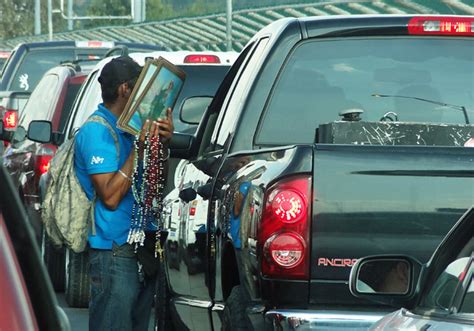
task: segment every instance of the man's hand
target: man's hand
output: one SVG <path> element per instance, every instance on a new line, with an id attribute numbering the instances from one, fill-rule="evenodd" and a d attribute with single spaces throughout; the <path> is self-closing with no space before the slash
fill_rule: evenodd
<path id="1" fill-rule="evenodd" d="M 168 107 L 167 112 L 167 118 L 165 119 L 158 119 L 157 123 L 158 129 L 158 133 L 160 136 L 161 140 L 163 144 L 167 145 L 171 139 L 172 136 L 174 131 L 174 127 L 172 115 L 172 109 Z"/>

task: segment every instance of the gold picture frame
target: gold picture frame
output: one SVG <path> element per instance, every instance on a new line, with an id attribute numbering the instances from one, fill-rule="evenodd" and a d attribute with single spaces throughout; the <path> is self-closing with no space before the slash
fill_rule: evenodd
<path id="1" fill-rule="evenodd" d="M 136 136 L 140 131 L 144 120 L 148 119 L 154 121 L 161 118 L 166 118 L 166 109 L 174 107 L 178 96 L 184 84 L 186 75 L 184 71 L 167 60 L 160 56 L 158 59 L 147 59 L 144 66 L 125 107 L 117 122 L 117 127 Z"/>

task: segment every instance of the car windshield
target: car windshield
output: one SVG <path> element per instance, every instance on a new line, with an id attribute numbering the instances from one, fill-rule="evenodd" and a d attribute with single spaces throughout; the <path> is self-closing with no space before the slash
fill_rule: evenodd
<path id="1" fill-rule="evenodd" d="M 327 40 L 311 40 L 300 44 L 291 55 L 274 89 L 275 93 L 270 98 L 256 142 L 263 144 L 300 143 L 310 143 L 314 141 L 314 130 L 318 125 L 335 121 L 340 119 L 340 112 L 350 109 L 362 109 L 361 121 L 377 121 L 384 119 L 405 122 L 457 124 L 466 124 L 466 115 L 474 122 L 474 55 L 472 38 L 379 37 L 381 38 L 351 38 Z M 281 125 L 288 121 L 288 117 L 306 118 L 304 121 L 294 121 L 292 126 Z"/>

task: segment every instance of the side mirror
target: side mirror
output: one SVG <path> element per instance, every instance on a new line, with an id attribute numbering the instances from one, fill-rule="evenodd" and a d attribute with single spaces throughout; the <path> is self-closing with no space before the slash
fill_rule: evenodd
<path id="1" fill-rule="evenodd" d="M 197 196 L 197 194 L 195 190 L 193 188 L 189 187 L 184 189 L 179 192 L 179 198 L 188 203 L 189 202 L 195 200 Z"/>
<path id="2" fill-rule="evenodd" d="M 393 306 L 403 306 L 413 298 L 416 288 L 421 268 L 421 264 L 413 258 L 405 256 L 374 256 L 360 259 L 354 265 L 351 270 L 349 287 L 352 294 L 357 297 L 363 298 Z"/>
<path id="3" fill-rule="evenodd" d="M 197 194 L 198 194 L 204 199 L 202 200 L 207 200 L 211 197 L 212 193 L 212 182 L 210 182 L 198 187 L 197 190 Z"/>
<path id="4" fill-rule="evenodd" d="M 29 125 L 27 135 L 28 139 L 29 139 L 36 142 L 44 143 L 48 143 L 52 141 L 53 135 L 52 130 L 52 126 L 51 122 L 42 120 L 34 120 L 36 121 L 31 121 Z"/>
<path id="5" fill-rule="evenodd" d="M 176 158 L 189 159 L 192 155 L 192 151 L 195 139 L 195 137 L 191 135 L 182 133 L 174 132 L 173 136 L 170 142 L 169 146 L 171 154 L 170 157 Z"/>
<path id="6" fill-rule="evenodd" d="M 184 100 L 181 107 L 180 112 L 180 120 L 185 123 L 189 124 L 198 125 L 203 115 L 207 108 L 210 104 L 213 98 L 209 96 L 194 96 Z"/>

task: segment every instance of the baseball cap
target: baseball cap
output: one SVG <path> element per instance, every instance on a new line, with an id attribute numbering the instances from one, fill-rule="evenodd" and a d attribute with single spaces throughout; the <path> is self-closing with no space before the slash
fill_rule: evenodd
<path id="1" fill-rule="evenodd" d="M 131 57 L 127 56 L 121 56 L 113 59 L 104 66 L 98 79 L 99 83 L 106 86 L 117 86 L 125 82 L 132 80 L 136 78 L 141 74 L 142 66 L 138 65 Z"/>

